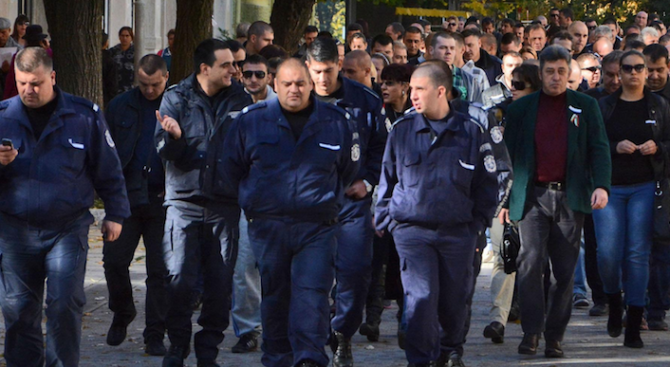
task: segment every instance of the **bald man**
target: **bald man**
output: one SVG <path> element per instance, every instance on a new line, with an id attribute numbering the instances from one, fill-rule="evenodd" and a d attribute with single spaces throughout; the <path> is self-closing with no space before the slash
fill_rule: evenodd
<path id="1" fill-rule="evenodd" d="M 573 39 L 572 41 L 573 57 L 576 59 L 579 55 L 583 53 L 584 49 L 587 44 L 589 35 L 588 29 L 585 23 L 581 21 L 574 21 L 568 28 L 568 32 L 572 35 Z"/>
<path id="2" fill-rule="evenodd" d="M 600 59 L 600 60 L 607 55 L 613 51 L 613 45 L 611 41 L 604 37 L 599 39 L 593 44 L 593 50 L 594 54 L 598 55 Z"/>
<path id="3" fill-rule="evenodd" d="M 355 50 L 346 54 L 343 62 L 342 69 L 343 76 L 349 79 L 353 80 L 366 86 L 372 89 L 371 60 L 369 54 L 361 50 Z"/>
<path id="4" fill-rule="evenodd" d="M 641 11 L 636 14 L 635 19 L 635 25 L 636 25 L 641 29 L 647 27 L 648 14 L 644 11 Z"/>

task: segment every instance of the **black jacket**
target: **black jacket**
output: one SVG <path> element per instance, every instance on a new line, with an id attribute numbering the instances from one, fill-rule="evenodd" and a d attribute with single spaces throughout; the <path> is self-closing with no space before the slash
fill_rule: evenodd
<path id="1" fill-rule="evenodd" d="M 658 148 L 657 152 L 652 158 L 652 166 L 657 180 L 667 176 L 670 172 L 668 168 L 668 163 L 670 156 L 670 106 L 664 98 L 653 93 L 649 89 L 645 88 L 645 96 L 649 113 L 649 119 L 656 122 L 652 124 L 653 139 Z M 599 100 L 600 107 L 605 125 L 607 125 L 613 113 L 622 93 L 621 88 L 614 93 Z M 615 154 L 617 142 L 610 142 L 610 151 Z"/>

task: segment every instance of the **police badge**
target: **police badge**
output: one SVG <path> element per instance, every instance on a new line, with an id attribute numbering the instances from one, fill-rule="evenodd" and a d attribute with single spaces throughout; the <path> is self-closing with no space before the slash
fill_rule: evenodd
<path id="1" fill-rule="evenodd" d="M 492 141 L 496 144 L 500 143 L 503 139 L 503 135 L 502 131 L 500 127 L 496 126 L 497 127 L 493 127 L 490 131 L 490 134 Z"/>
<path id="2" fill-rule="evenodd" d="M 484 165 L 487 172 L 492 173 L 496 172 L 497 168 L 496 161 L 495 163 L 495 158 L 491 155 L 487 155 L 484 159 Z"/>
<path id="3" fill-rule="evenodd" d="M 353 162 L 357 162 L 360 158 L 360 147 L 358 143 L 356 144 L 354 144 L 351 149 L 351 159 Z"/>

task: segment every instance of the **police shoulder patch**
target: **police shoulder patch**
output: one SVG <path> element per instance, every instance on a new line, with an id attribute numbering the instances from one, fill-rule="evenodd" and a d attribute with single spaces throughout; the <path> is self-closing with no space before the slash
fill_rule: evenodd
<path id="1" fill-rule="evenodd" d="M 259 101 L 259 102 L 247 106 L 243 108 L 240 112 L 241 114 L 245 114 L 251 111 L 262 108 L 265 108 L 267 105 L 265 101 Z"/>
<path id="2" fill-rule="evenodd" d="M 499 144 L 503 139 L 503 135 L 502 128 L 498 126 L 494 127 L 490 130 L 491 139 L 495 144 Z"/>
<path id="3" fill-rule="evenodd" d="M 492 173 L 496 172 L 497 168 L 497 167 L 494 156 L 492 155 L 486 155 L 484 159 L 484 166 L 487 172 Z"/>
<path id="4" fill-rule="evenodd" d="M 351 159 L 353 162 L 357 162 L 360 158 L 360 145 L 357 143 L 353 145 L 351 149 Z"/>

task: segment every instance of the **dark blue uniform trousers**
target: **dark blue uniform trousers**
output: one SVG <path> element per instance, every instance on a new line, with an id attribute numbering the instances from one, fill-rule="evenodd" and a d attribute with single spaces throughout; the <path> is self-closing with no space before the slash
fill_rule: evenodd
<path id="1" fill-rule="evenodd" d="M 363 312 L 371 280 L 372 272 L 373 240 L 374 230 L 372 226 L 371 199 L 367 198 L 359 201 L 353 201 L 345 199 L 343 209 L 340 214 L 341 227 L 337 235 L 336 276 L 337 283 L 336 290 L 336 313 L 331 322 L 332 328 L 348 337 L 352 337 L 361 325 L 363 318 Z"/>
<path id="2" fill-rule="evenodd" d="M 46 366 L 78 366 L 82 314 L 85 301 L 84 280 L 88 247 L 88 235 L 89 227 L 94 221 L 88 210 L 78 218 L 52 229 L 35 228 L 25 222 L 6 215 L 0 215 L 0 233 L 1 303 L 6 328 L 5 349 L 5 357 L 8 367 L 41 367 L 45 365 L 44 343 L 41 325 L 44 288 L 45 279 L 47 279 L 46 315 L 47 319 Z"/>
<path id="3" fill-rule="evenodd" d="M 162 198 L 151 194 L 151 203 L 132 208 L 132 215 L 124 221 L 122 231 L 118 239 L 114 243 L 105 242 L 103 249 L 103 263 L 109 296 L 109 309 L 114 312 L 113 324 L 128 325 L 136 313 L 135 306 L 133 300 L 132 287 L 128 269 L 133 258 L 141 236 L 146 250 L 146 266 L 147 276 L 146 283 L 147 291 L 145 304 L 146 326 L 144 333 L 145 342 L 149 339 L 156 338 L 162 341 L 165 331 L 165 319 L 168 305 L 165 281 L 167 273 L 163 256 L 163 239 L 165 220 L 165 210 Z"/>
<path id="4" fill-rule="evenodd" d="M 166 217 L 164 242 L 164 257 L 167 268 L 168 299 L 170 306 L 165 320 L 171 345 L 186 347 L 190 342 L 192 328 L 191 317 L 193 313 L 192 306 L 192 294 L 197 282 L 201 269 L 204 282 L 202 309 L 197 323 L 203 328 L 194 335 L 194 349 L 199 362 L 214 361 L 218 354 L 218 345 L 224 340 L 224 331 L 229 323 L 229 312 L 231 304 L 232 278 L 237 253 L 240 207 L 225 207 L 221 205 L 175 201 L 168 202 Z"/>
<path id="5" fill-rule="evenodd" d="M 406 323 L 406 342 L 405 349 L 408 362 L 418 364 L 437 360 L 441 352 L 448 354 L 455 351 L 462 355 L 463 349 L 465 324 L 467 316 L 467 302 L 472 290 L 473 277 L 473 265 L 477 235 L 472 226 L 465 225 L 430 229 L 410 224 L 402 223 L 391 227 L 393 236 L 400 259 L 401 275 L 406 298 L 404 318 Z"/>
<path id="6" fill-rule="evenodd" d="M 322 366 L 328 365 L 329 359 L 324 349 L 329 333 L 329 309 L 328 294 L 333 283 L 337 225 L 329 225 L 311 222 L 302 222 L 286 219 L 250 218 L 248 226 L 250 242 L 255 256 L 258 260 L 262 286 L 262 297 L 261 311 L 263 331 L 263 356 L 261 360 L 265 367 L 288 367 L 293 366 L 304 360 L 311 360 Z"/>

